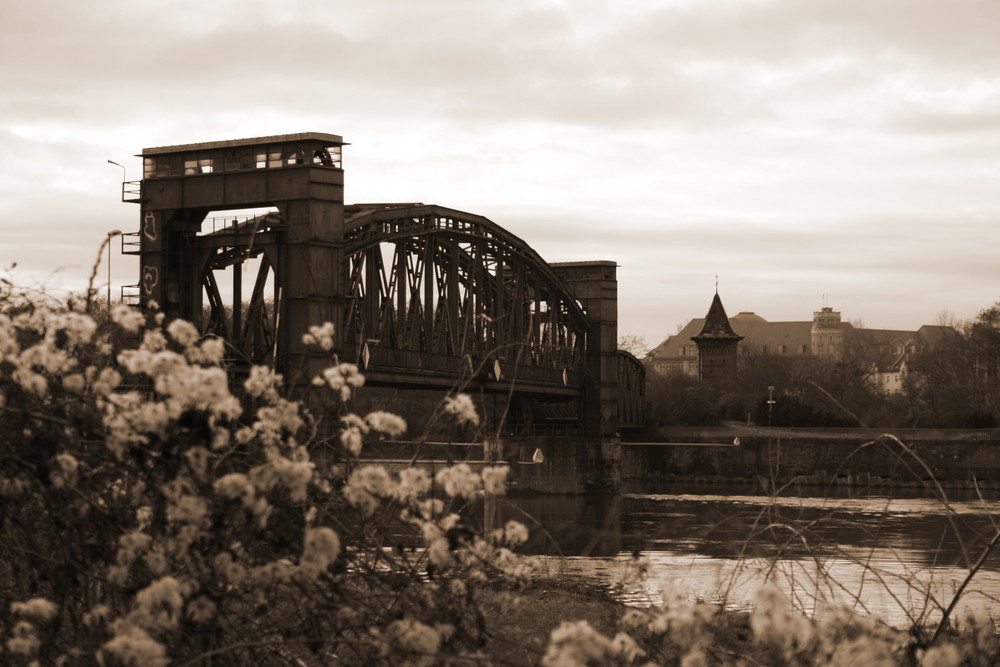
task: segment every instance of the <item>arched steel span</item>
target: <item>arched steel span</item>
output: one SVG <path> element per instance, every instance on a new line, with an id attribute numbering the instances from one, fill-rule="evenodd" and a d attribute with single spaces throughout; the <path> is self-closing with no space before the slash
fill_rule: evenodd
<path id="1" fill-rule="evenodd" d="M 646 371 L 641 361 L 629 352 L 618 349 L 616 359 L 616 377 L 617 385 L 616 392 L 618 403 L 618 426 L 622 428 L 640 428 L 645 425 L 646 417 L 645 384 Z"/>
<path id="2" fill-rule="evenodd" d="M 345 356 L 355 356 L 371 381 L 393 384 L 453 384 L 457 378 L 466 378 L 482 389 L 507 390 L 512 381 L 518 391 L 568 396 L 581 394 L 586 362 L 587 318 L 569 288 L 534 250 L 519 238 L 484 217 L 434 205 L 410 204 L 373 204 L 346 207 L 345 257 L 348 301 L 343 326 Z"/>
<path id="3" fill-rule="evenodd" d="M 246 216 L 242 220 L 225 216 L 232 222 L 203 235 L 195 237 L 196 266 L 199 273 L 198 279 L 204 291 L 203 295 L 209 307 L 207 322 L 203 322 L 203 332 L 221 337 L 229 343 L 229 350 L 239 362 L 269 363 L 273 356 L 277 319 L 274 301 L 269 305 L 265 289 L 268 279 L 274 275 L 274 268 L 281 265 L 277 239 L 286 226 L 280 212 L 270 212 L 265 214 Z M 243 304 L 241 269 L 243 262 L 261 256 L 249 303 Z M 214 272 L 235 266 L 232 274 L 234 294 L 228 313 Z"/>

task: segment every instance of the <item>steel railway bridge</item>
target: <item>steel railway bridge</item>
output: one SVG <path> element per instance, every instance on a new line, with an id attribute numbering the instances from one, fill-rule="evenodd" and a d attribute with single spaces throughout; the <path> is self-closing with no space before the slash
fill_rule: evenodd
<path id="1" fill-rule="evenodd" d="M 438 398 L 455 387 L 502 405 L 502 430 L 511 435 L 557 429 L 601 439 L 616 438 L 624 429 L 641 427 L 644 417 L 644 370 L 636 358 L 617 350 L 617 265 L 610 261 L 547 263 L 524 241 L 485 217 L 434 205 L 415 203 L 344 205 L 342 138 L 332 134 L 305 133 L 143 149 L 143 180 L 123 183 L 123 200 L 140 204 L 140 231 L 123 236 L 123 252 L 139 255 L 140 279 L 131 292 L 142 306 L 154 301 L 168 317 L 183 317 L 227 341 L 235 367 L 267 363 L 283 373 L 288 383 L 303 387 L 330 361 L 330 355 L 300 340 L 309 325 L 331 322 L 335 324 L 334 354 L 361 367 L 369 386 L 391 389 L 397 397 L 433 390 Z"/>

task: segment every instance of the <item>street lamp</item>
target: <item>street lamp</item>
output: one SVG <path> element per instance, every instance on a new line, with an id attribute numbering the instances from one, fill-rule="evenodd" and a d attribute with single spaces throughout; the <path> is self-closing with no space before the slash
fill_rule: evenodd
<path id="1" fill-rule="evenodd" d="M 774 406 L 776 402 L 773 398 L 773 393 L 775 389 L 775 386 L 768 386 L 769 396 L 767 403 L 768 405 L 768 427 L 771 427 L 773 406 Z"/>
<path id="2" fill-rule="evenodd" d="M 111 231 L 107 232 L 106 241 L 108 256 L 108 273 L 107 294 L 108 308 L 110 314 L 111 302 L 111 238 L 114 236 L 121 236 L 123 231 L 116 229 Z M 127 174 L 125 166 L 111 159 L 106 159 L 107 163 L 116 166 L 122 169 L 122 195 L 124 201 L 124 185 L 127 180 Z"/>
<path id="3" fill-rule="evenodd" d="M 113 160 L 107 158 L 107 163 L 121 168 L 123 173 L 122 178 L 122 186 L 123 202 L 124 200 L 124 185 L 127 180 L 127 174 L 125 166 Z"/>
<path id="4" fill-rule="evenodd" d="M 107 159 L 107 163 L 117 166 L 121 168 L 123 172 L 123 183 L 126 179 L 126 169 L 124 166 L 117 162 L 110 159 Z"/>
<path id="5" fill-rule="evenodd" d="M 108 310 L 110 314 L 111 306 L 111 238 L 115 236 L 120 236 L 123 232 L 120 230 L 116 229 L 107 232 L 106 237 L 107 235 L 106 241 L 108 256 L 108 265 L 107 269 L 108 273 L 107 294 Z"/>

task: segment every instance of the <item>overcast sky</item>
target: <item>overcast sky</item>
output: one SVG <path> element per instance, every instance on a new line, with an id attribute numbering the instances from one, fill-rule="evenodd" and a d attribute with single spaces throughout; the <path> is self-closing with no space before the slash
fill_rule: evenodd
<path id="1" fill-rule="evenodd" d="M 138 228 L 138 206 L 119 202 L 121 171 L 105 160 L 121 162 L 135 180 L 141 173 L 136 153 L 145 147 L 308 131 L 344 136 L 346 201 L 422 201 L 484 215 L 524 239 L 549 261 L 612 260 L 619 262 L 619 333 L 644 336 L 651 346 L 708 309 L 717 280 L 727 312 L 753 311 L 771 321 L 806 320 L 825 303 L 872 328 L 912 329 L 936 322 L 944 309 L 964 320 L 1000 299 L 1000 3 L 993 0 L 746 0 L 572 0 L 396 0 L 138 0 L 83 2 L 76 0 L 3 1 L 0 20 L 0 266 L 18 262 L 18 281 L 68 289 L 84 283 L 105 232 Z M 135 259 L 113 255 L 113 284 L 137 283 Z"/>

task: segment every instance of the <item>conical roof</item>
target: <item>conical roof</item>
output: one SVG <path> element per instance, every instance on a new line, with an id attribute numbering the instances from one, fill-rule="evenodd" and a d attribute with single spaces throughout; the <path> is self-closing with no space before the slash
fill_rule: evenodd
<path id="1" fill-rule="evenodd" d="M 725 311 L 718 293 L 716 293 L 705 319 L 704 325 L 700 333 L 690 339 L 694 340 L 742 340 L 742 336 L 735 332 Z"/>

